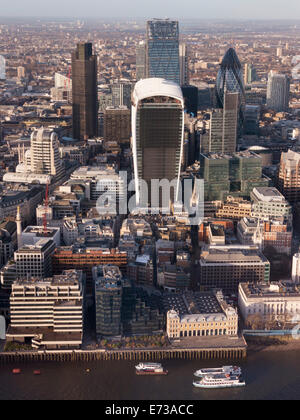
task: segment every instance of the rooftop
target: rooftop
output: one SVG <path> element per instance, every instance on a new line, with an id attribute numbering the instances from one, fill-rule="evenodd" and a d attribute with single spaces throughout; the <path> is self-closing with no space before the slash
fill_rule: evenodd
<path id="1" fill-rule="evenodd" d="M 287 281 L 281 281 L 277 283 L 265 284 L 253 284 L 241 283 L 240 286 L 248 298 L 259 297 L 263 297 L 267 298 L 278 297 L 296 296 L 300 297 L 300 286 L 294 283 Z"/>
<path id="2" fill-rule="evenodd" d="M 133 94 L 133 100 L 135 105 L 140 101 L 147 98 L 157 96 L 165 96 L 180 100 L 184 106 L 184 100 L 182 92 L 180 86 L 173 82 L 160 78 L 150 78 L 144 79 L 139 81 L 135 86 Z"/>
<path id="3" fill-rule="evenodd" d="M 267 202 L 284 202 L 286 201 L 283 195 L 274 187 L 258 187 L 253 189 L 253 195 L 259 199 L 259 200 Z"/>

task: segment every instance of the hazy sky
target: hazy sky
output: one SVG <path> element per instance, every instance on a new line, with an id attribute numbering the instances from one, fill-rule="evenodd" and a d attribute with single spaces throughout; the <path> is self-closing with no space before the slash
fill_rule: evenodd
<path id="1" fill-rule="evenodd" d="M 222 18 L 226 19 L 233 18 L 256 19 L 254 18 L 267 19 L 300 19 L 300 0 L 189 0 L 43 0 L 0 0 L 0 12 L 2 16 L 27 16 L 88 17 L 102 18 L 125 17 L 140 17 L 144 18 L 153 17 L 175 17 L 179 19 L 188 18 Z"/>

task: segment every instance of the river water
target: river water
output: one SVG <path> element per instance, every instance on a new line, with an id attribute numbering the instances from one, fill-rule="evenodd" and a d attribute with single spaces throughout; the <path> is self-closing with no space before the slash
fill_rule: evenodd
<path id="1" fill-rule="evenodd" d="M 84 400 L 92 399 L 103 400 L 168 400 L 239 399 L 243 400 L 248 399 L 295 400 L 300 399 L 300 351 L 288 351 L 262 352 L 250 354 L 246 360 L 239 363 L 243 370 L 247 384 L 245 388 L 217 390 L 203 390 L 194 388 L 192 384 L 194 371 L 202 367 L 215 367 L 226 364 L 234 364 L 234 361 L 190 361 L 176 360 L 164 361 L 164 365 L 169 371 L 169 376 L 135 376 L 134 362 L 116 361 L 84 363 L 39 363 L 0 366 L 0 399 L 46 399 L 50 400 L 59 399 Z M 23 372 L 19 375 L 13 375 L 11 370 L 17 367 L 21 368 Z M 34 369 L 41 369 L 41 376 L 33 376 Z M 90 368 L 90 373 L 85 371 Z"/>

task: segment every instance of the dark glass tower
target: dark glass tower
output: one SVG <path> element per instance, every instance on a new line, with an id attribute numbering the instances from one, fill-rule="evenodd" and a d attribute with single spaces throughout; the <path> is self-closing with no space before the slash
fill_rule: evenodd
<path id="1" fill-rule="evenodd" d="M 137 202 L 139 203 L 140 198 L 138 193 L 139 181 L 142 180 L 146 181 L 149 187 L 149 192 L 151 189 L 151 181 L 156 179 L 161 180 L 166 179 L 170 181 L 177 180 L 176 190 L 179 186 L 179 181 L 183 150 L 184 126 L 184 100 L 180 86 L 172 82 L 157 78 L 151 78 L 139 81 L 135 86 L 133 94 L 132 119 L 132 132 L 133 140 L 132 144 L 133 150 L 134 168 Z"/>
<path id="2" fill-rule="evenodd" d="M 97 57 L 93 53 L 91 43 L 80 43 L 72 54 L 72 79 L 73 113 L 73 136 L 75 139 L 82 140 L 96 136 L 98 132 L 98 114 L 97 87 Z"/>
<path id="3" fill-rule="evenodd" d="M 217 77 L 216 89 L 217 99 L 217 106 L 224 109 L 224 94 L 227 90 L 228 93 L 239 93 L 239 116 L 238 131 L 241 135 L 244 121 L 245 93 L 243 81 L 243 73 L 241 64 L 234 49 L 230 48 L 226 53 L 222 61 Z"/>
<path id="4" fill-rule="evenodd" d="M 180 73 L 179 50 L 179 26 L 178 21 L 172 21 L 168 19 L 155 19 L 147 22 L 147 33 L 146 56 L 146 77 L 151 78 L 163 78 L 174 82 L 180 85 Z"/>

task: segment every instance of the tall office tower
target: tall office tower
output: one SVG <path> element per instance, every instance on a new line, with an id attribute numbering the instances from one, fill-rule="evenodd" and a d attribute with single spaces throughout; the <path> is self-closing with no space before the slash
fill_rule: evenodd
<path id="1" fill-rule="evenodd" d="M 258 135 L 259 133 L 259 124 L 260 120 L 261 108 L 259 105 L 246 105 L 245 108 L 245 116 L 244 129 L 244 133 L 247 135 Z"/>
<path id="2" fill-rule="evenodd" d="M 196 117 L 197 116 L 198 108 L 198 89 L 196 86 L 186 85 L 182 87 L 182 92 L 184 97 L 185 103 L 185 108 L 188 114 L 192 114 Z"/>
<path id="3" fill-rule="evenodd" d="M 300 153 L 290 150 L 288 152 L 282 153 L 281 158 L 279 171 L 278 176 L 278 189 L 285 197 L 290 203 L 295 203 L 300 201 Z"/>
<path id="4" fill-rule="evenodd" d="M 104 123 L 103 121 L 104 129 L 104 141 L 115 141 L 119 143 L 125 143 L 130 141 L 131 133 L 131 111 L 126 107 L 108 107 L 104 112 Z"/>
<path id="5" fill-rule="evenodd" d="M 53 130 L 42 128 L 33 131 L 31 138 L 30 161 L 31 172 L 38 174 L 43 174 L 50 175 L 57 179 L 63 175 L 63 168 L 59 152 L 59 143 L 57 135 Z"/>
<path id="6" fill-rule="evenodd" d="M 0 80 L 5 80 L 6 78 L 6 61 L 4 57 L 5 56 L 0 55 Z"/>
<path id="7" fill-rule="evenodd" d="M 188 53 L 188 49 L 186 44 L 184 43 L 180 43 L 179 46 L 179 51 L 180 71 L 180 84 L 181 86 L 185 86 L 189 84 L 189 74 L 188 59 L 189 61 Z"/>
<path id="8" fill-rule="evenodd" d="M 205 153 L 223 153 L 232 154 L 236 151 L 237 139 L 238 110 L 239 106 L 239 93 L 226 93 L 224 95 L 224 104 L 223 108 L 214 109 L 210 114 L 210 128 L 208 133 L 204 136 L 203 140 L 202 151 Z"/>
<path id="9" fill-rule="evenodd" d="M 267 97 L 267 106 L 271 109 L 278 112 L 288 111 L 289 107 L 290 84 L 290 80 L 288 76 L 282 74 L 278 74 L 273 71 L 271 71 L 268 76 Z"/>
<path id="10" fill-rule="evenodd" d="M 244 67 L 244 85 L 246 85 L 250 84 L 255 81 L 256 81 L 257 77 L 256 70 L 252 64 L 250 63 L 246 63 Z"/>
<path id="11" fill-rule="evenodd" d="M 124 83 L 120 82 L 122 83 L 114 83 L 111 85 L 112 97 L 112 106 L 116 107 L 125 106 L 129 108 L 130 110 L 131 104 L 132 83 Z"/>
<path id="12" fill-rule="evenodd" d="M 97 89 L 97 57 L 93 53 L 91 43 L 80 43 L 72 54 L 72 87 L 73 109 L 73 136 L 75 139 L 82 140 L 96 136 L 98 132 L 98 112 Z"/>
<path id="13" fill-rule="evenodd" d="M 163 78 L 174 82 L 180 85 L 179 43 L 179 25 L 178 21 L 172 21 L 168 19 L 155 19 L 147 22 L 147 33 L 146 56 L 146 77 L 151 78 Z"/>
<path id="14" fill-rule="evenodd" d="M 139 81 L 136 85 L 133 94 L 132 117 L 132 125 L 134 168 L 136 188 L 136 195 L 138 203 L 140 199 L 138 191 L 139 179 L 143 179 L 149 184 L 152 179 L 159 179 L 178 180 L 177 187 L 177 194 L 179 189 L 180 170 L 181 166 L 183 150 L 184 130 L 184 99 L 179 85 L 163 79 L 154 78 Z"/>
<path id="15" fill-rule="evenodd" d="M 224 105 L 224 94 L 227 90 L 228 93 L 239 93 L 239 108 L 238 131 L 239 137 L 242 133 L 244 118 L 245 93 L 243 81 L 243 74 L 241 65 L 236 53 L 234 49 L 230 48 L 226 53 L 222 61 L 217 77 L 216 87 L 217 101 L 217 106 L 223 109 Z"/>
<path id="16" fill-rule="evenodd" d="M 145 41 L 141 41 L 137 46 L 136 51 L 136 80 L 138 81 L 142 79 L 146 78 L 146 45 Z"/>

